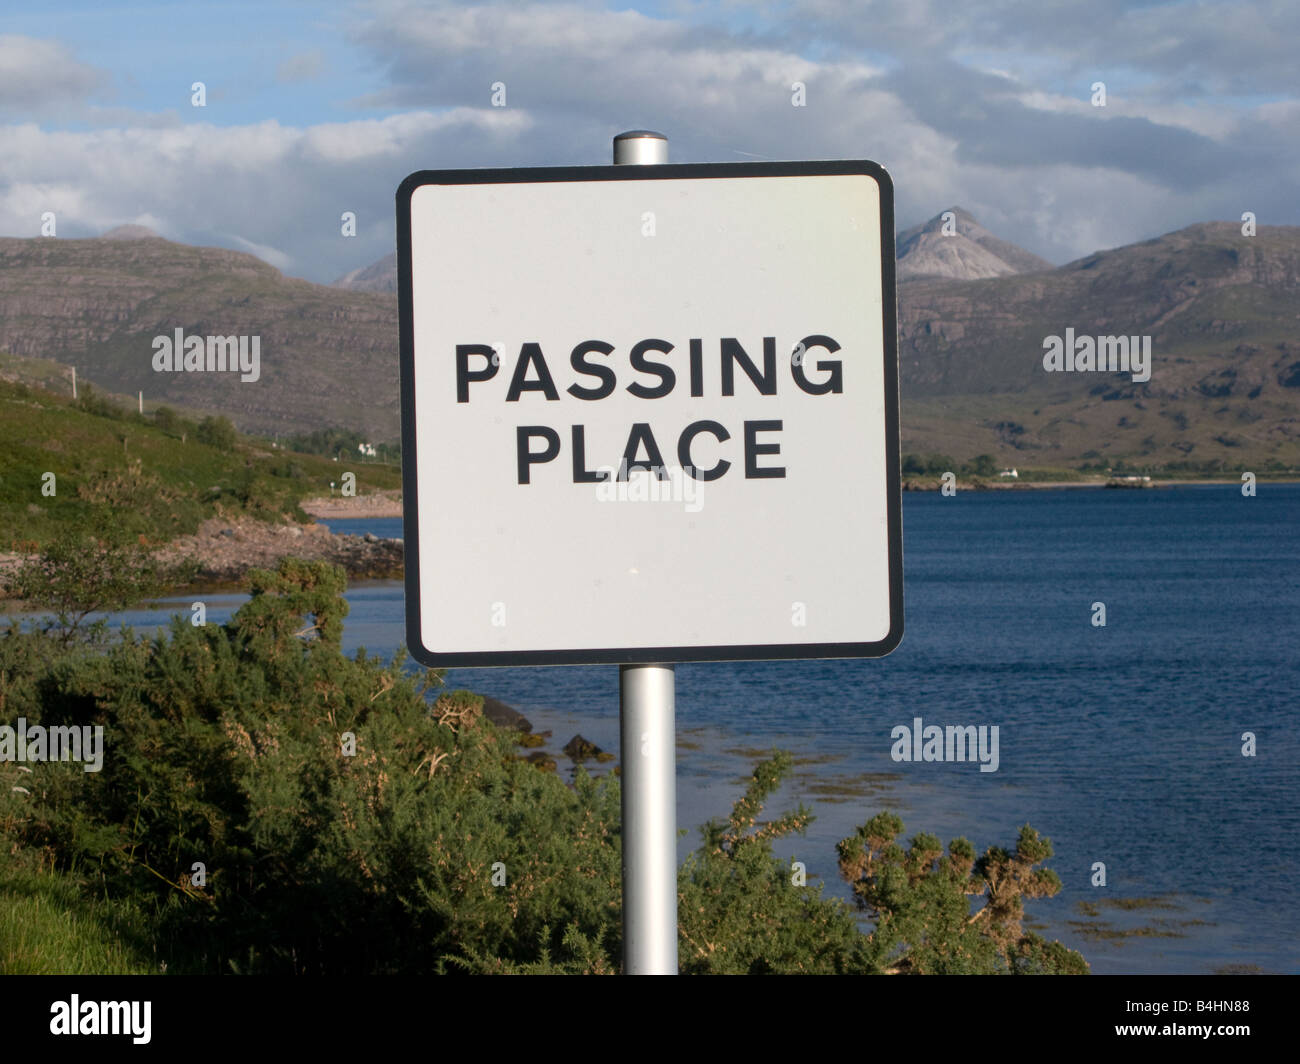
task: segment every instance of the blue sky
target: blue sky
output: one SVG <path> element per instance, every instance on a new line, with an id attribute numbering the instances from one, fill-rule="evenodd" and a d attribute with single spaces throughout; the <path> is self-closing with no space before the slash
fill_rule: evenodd
<path id="1" fill-rule="evenodd" d="M 1199 222 L 1255 212 L 1261 224 L 1300 224 L 1300 83 L 1293 47 L 1300 38 L 1300 6 L 1288 0 L 1162 2 L 995 0 L 943 4 L 929 0 L 668 0 L 631 6 L 591 2 L 423 3 L 407 0 L 343 3 L 17 3 L 0 17 L 0 235 L 35 236 L 44 211 L 55 211 L 61 237 L 91 237 L 119 223 L 148 224 L 170 239 L 247 249 L 293 275 L 326 282 L 393 250 L 392 194 L 404 174 L 419 168 L 605 163 L 613 133 L 643 125 L 669 134 L 674 161 L 868 157 L 885 165 L 896 179 L 900 229 L 960 204 L 989 229 L 1057 263 Z M 344 209 L 358 212 L 358 237 L 342 238 L 337 218 Z M 506 83 L 507 107 L 490 106 L 492 82 Z M 207 107 L 190 106 L 190 85 L 205 82 Z M 794 81 L 807 85 L 807 107 L 790 106 Z M 1106 107 L 1093 107 L 1091 85 L 1106 84 Z"/>

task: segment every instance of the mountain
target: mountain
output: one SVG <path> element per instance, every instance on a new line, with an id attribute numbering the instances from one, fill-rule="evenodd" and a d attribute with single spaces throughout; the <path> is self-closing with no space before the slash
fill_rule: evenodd
<path id="1" fill-rule="evenodd" d="M 982 227 L 969 212 L 955 206 L 922 224 L 905 231 L 896 237 L 897 278 L 901 282 L 923 277 L 934 277 L 955 280 L 972 280 L 1051 270 L 1052 264 L 1034 254 L 998 238 Z"/>
<path id="2" fill-rule="evenodd" d="M 1052 269 L 1052 264 L 1027 251 L 994 236 L 986 230 L 964 208 L 952 207 L 952 234 L 944 235 L 945 212 L 900 234 L 896 241 L 899 281 L 922 277 L 939 277 L 951 279 L 977 279 Z M 397 263 L 395 254 L 391 254 L 367 266 L 354 270 L 333 282 L 333 286 L 349 290 L 395 293 L 397 289 Z"/>
<path id="3" fill-rule="evenodd" d="M 335 281 L 331 286 L 348 290 L 387 293 L 397 293 L 397 258 L 395 252 L 369 265 L 352 271 Z"/>
<path id="4" fill-rule="evenodd" d="M 1238 223 L 1205 223 L 1129 246 L 1098 252 L 1056 268 L 985 233 L 967 213 L 954 209 L 958 235 L 942 236 L 942 217 L 899 235 L 900 262 L 910 260 L 912 272 L 898 290 L 903 452 L 945 453 L 961 459 L 985 452 L 1013 465 L 1072 466 L 1084 461 L 1300 464 L 1300 227 L 1261 227 L 1255 237 L 1242 236 Z M 287 277 L 253 256 L 229 250 L 191 247 L 140 234 L 136 239 L 0 239 L 0 352 L 76 365 L 80 377 L 122 394 L 226 413 L 244 430 L 282 435 L 329 425 L 359 429 L 382 441 L 398 436 L 397 299 L 391 292 L 359 290 L 356 285 L 380 285 L 395 256 L 349 276 L 348 287 L 317 285 Z M 177 327 L 189 335 L 259 335 L 262 373 L 257 383 L 209 373 L 155 373 L 151 366 L 154 336 L 171 336 Z M 1048 373 L 1043 366 L 1044 342 L 1069 330 L 1080 336 L 1148 337 L 1153 355 L 1150 380 L 1134 381 L 1131 373 Z M 946 246 L 969 268 L 999 271 L 977 279 L 919 273 Z"/>
<path id="5" fill-rule="evenodd" d="M 1127 455 L 1155 462 L 1269 460 L 1300 465 L 1300 227 L 1263 227 L 1252 237 L 1243 236 L 1238 223 L 1203 223 L 1144 242 L 1093 254 L 1050 271 L 971 281 L 918 279 L 901 287 L 899 313 L 900 374 L 905 405 L 904 448 L 921 445 L 946 432 L 954 449 L 973 447 L 1006 457 L 1020 451 L 1024 462 Z M 1140 384 L 1124 373 L 1048 373 L 1043 366 L 1045 341 L 1069 328 L 1078 336 L 1149 336 L 1153 362 L 1150 380 Z"/>
<path id="6" fill-rule="evenodd" d="M 50 358 L 77 367 L 79 378 L 116 392 L 190 408 L 222 411 L 247 431 L 279 435 L 331 425 L 353 427 L 384 441 L 398 436 L 396 296 L 346 291 L 287 277 L 253 255 L 223 249 L 193 247 L 138 233 L 128 238 L 104 239 L 0 238 L 0 350 L 18 356 Z M 193 335 L 259 337 L 260 373 L 256 381 L 242 382 L 238 373 L 154 372 L 154 337 L 173 337 L 176 329 Z"/>
<path id="7" fill-rule="evenodd" d="M 160 238 L 158 233 L 146 226 L 134 224 L 124 224 L 111 229 L 101 234 L 100 239 L 113 240 L 126 240 Z"/>

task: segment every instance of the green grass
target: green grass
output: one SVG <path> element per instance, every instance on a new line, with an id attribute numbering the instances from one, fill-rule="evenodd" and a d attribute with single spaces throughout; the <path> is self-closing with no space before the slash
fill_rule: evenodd
<path id="1" fill-rule="evenodd" d="M 74 404 L 69 398 L 20 382 L 0 381 L 0 550 L 35 551 L 68 524 L 96 528 L 113 522 L 158 544 L 195 531 L 204 519 L 217 514 L 248 515 L 269 520 L 308 519 L 297 507 L 302 498 L 331 494 L 331 481 L 341 486 L 343 472 L 355 473 L 357 495 L 400 487 L 400 467 L 367 462 L 337 462 L 325 457 L 287 452 L 255 438 L 241 437 L 233 449 L 224 450 L 196 441 L 193 423 L 181 419 L 167 432 L 149 416 L 126 411 L 111 403 Z M 111 480 L 130 484 L 135 501 L 127 513 L 104 502 L 102 486 Z M 55 474 L 53 497 L 42 493 L 47 473 Z"/>
<path id="2" fill-rule="evenodd" d="M 0 861 L 0 975 L 99 974 L 149 974 L 160 969 L 130 946 L 129 939 L 143 940 L 135 914 L 122 903 L 87 898 L 73 878 L 37 867 L 28 854 L 21 851 Z"/>

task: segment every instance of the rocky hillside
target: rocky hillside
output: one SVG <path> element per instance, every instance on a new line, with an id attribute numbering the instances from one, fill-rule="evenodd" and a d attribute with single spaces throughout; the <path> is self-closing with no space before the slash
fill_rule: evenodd
<path id="1" fill-rule="evenodd" d="M 396 296 L 348 292 L 291 278 L 251 255 L 223 249 L 191 247 L 144 234 L 116 232 L 115 239 L 0 239 L 0 350 L 21 356 L 50 358 L 77 367 L 79 376 L 112 391 L 191 408 L 222 411 L 247 431 L 281 435 L 331 424 L 355 427 L 386 441 L 398 433 Z M 152 367 L 154 336 L 172 336 L 179 327 L 187 335 L 260 336 L 260 379 L 245 383 L 234 373 L 156 373 Z"/>
<path id="2" fill-rule="evenodd" d="M 1079 377 L 1043 373 L 1043 339 L 1072 327 L 1077 335 L 1151 335 L 1156 366 L 1146 394 L 1169 394 L 1190 388 L 1227 395 L 1282 383 L 1277 375 L 1300 356 L 1300 227 L 1262 227 L 1255 237 L 1244 237 L 1234 223 L 1204 223 L 1138 244 L 1098 253 L 1046 272 L 973 281 L 916 280 L 900 294 L 900 358 L 906 395 L 965 394 L 1030 390 L 1053 391 Z"/>
<path id="3" fill-rule="evenodd" d="M 902 232 L 896 239 L 897 277 L 900 282 L 926 277 L 954 280 L 973 280 L 1050 270 L 1052 264 L 1028 251 L 1001 240 L 985 229 L 964 209 L 955 206 L 922 224 Z"/>
<path id="4" fill-rule="evenodd" d="M 973 447 L 1008 456 L 1021 451 L 1023 462 L 1125 455 L 1159 461 L 1300 461 L 1300 227 L 1267 227 L 1246 238 L 1236 223 L 1204 223 L 1137 244 L 1091 255 L 1048 272 L 972 281 L 915 280 L 900 291 L 900 356 L 905 432 L 916 447 L 934 439 L 945 419 L 953 449 Z M 1048 373 L 1043 370 L 1044 340 L 1069 328 L 1078 336 L 1150 336 L 1152 352 L 1151 380 L 1135 384 L 1130 374 Z"/>
<path id="5" fill-rule="evenodd" d="M 1236 223 L 1206 223 L 1127 247 L 1099 252 L 1058 268 L 989 234 L 966 212 L 953 207 L 956 235 L 943 235 L 943 215 L 899 235 L 899 318 L 904 450 L 948 453 L 960 458 L 987 452 L 1008 463 L 1058 465 L 1122 457 L 1155 461 L 1300 463 L 1300 227 L 1263 227 L 1247 238 Z M 245 430 L 281 434 L 328 425 L 355 427 L 389 440 L 399 432 L 395 258 L 390 256 L 327 287 L 289 278 L 249 254 L 189 247 L 134 232 L 135 239 L 87 240 L 0 239 L 0 350 L 76 364 L 79 375 L 121 393 L 227 413 Z M 188 334 L 260 334 L 263 372 L 256 384 L 207 374 L 155 374 L 151 367 L 152 338 L 180 327 Z M 1153 356 L 1150 381 L 1135 383 L 1128 374 L 1044 372 L 1044 339 L 1069 330 L 1080 336 L 1150 336 Z"/>

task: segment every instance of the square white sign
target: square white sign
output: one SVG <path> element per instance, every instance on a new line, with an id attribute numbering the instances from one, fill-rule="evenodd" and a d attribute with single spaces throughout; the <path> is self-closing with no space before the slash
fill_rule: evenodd
<path id="1" fill-rule="evenodd" d="M 405 180 L 397 195 L 408 641 L 414 658 L 431 667 L 495 665 L 882 656 L 901 641 L 903 618 L 892 183 L 880 166 L 863 161 L 424 171 Z"/>

